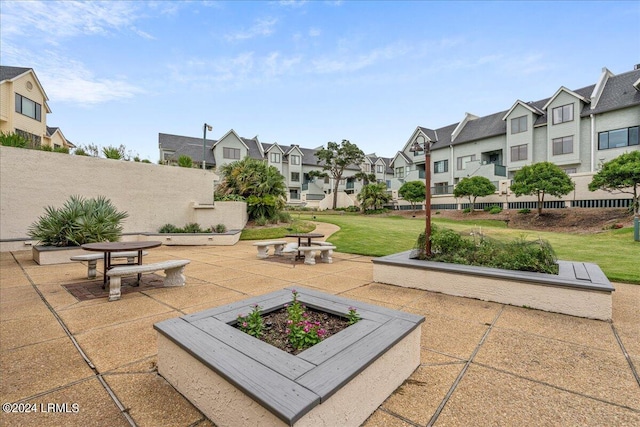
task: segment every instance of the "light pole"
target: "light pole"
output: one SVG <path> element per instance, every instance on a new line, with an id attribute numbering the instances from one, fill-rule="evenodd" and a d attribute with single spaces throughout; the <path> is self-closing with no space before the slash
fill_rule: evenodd
<path id="1" fill-rule="evenodd" d="M 205 162 L 206 154 L 206 136 L 207 130 L 212 131 L 212 126 L 205 123 L 204 122 L 203 130 L 204 128 L 203 141 L 203 152 L 202 169 L 205 170 L 206 166 L 206 160 Z"/>
<path id="2" fill-rule="evenodd" d="M 434 142 L 424 136 L 425 135 L 420 134 L 416 138 L 410 149 L 411 152 L 417 152 L 424 151 L 425 155 L 425 206 L 426 216 L 425 239 L 425 255 L 428 259 L 432 255 L 431 246 L 431 198 L 431 189 L 430 184 L 431 178 L 430 151 L 431 147 Z"/>

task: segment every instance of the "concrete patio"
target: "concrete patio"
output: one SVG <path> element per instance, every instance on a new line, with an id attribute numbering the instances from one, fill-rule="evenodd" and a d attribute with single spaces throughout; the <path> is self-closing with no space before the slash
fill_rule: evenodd
<path id="1" fill-rule="evenodd" d="M 107 297 L 79 301 L 61 285 L 86 281 L 87 266 L 80 263 L 40 266 L 32 262 L 30 250 L 0 254 L 0 402 L 36 404 L 37 413 L 1 413 L 0 426 L 209 426 L 214 425 L 156 373 L 156 334 L 153 323 L 291 286 L 308 287 L 362 301 L 423 315 L 421 366 L 368 420 L 366 426 L 418 426 L 543 425 L 640 426 L 640 286 L 615 283 L 613 323 L 604 322 L 372 283 L 372 265 L 368 257 L 335 252 L 333 264 L 308 265 L 258 260 L 252 242 L 241 242 L 231 247 L 163 247 L 149 251 L 144 263 L 176 258 L 192 260 L 185 270 L 187 285 L 181 288 L 155 288 L 123 294 L 121 301 L 107 302 Z"/>

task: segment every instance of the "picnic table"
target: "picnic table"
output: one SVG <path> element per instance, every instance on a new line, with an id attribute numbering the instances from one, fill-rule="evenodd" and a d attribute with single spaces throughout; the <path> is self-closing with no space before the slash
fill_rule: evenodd
<path id="1" fill-rule="evenodd" d="M 143 250 L 158 247 L 162 245 L 162 242 L 158 241 L 133 241 L 131 242 L 106 242 L 90 243 L 81 245 L 81 248 L 88 251 L 99 252 L 104 252 L 104 258 L 103 287 L 107 284 L 108 277 L 107 272 L 111 269 L 119 265 L 127 265 L 125 264 L 113 264 L 111 260 L 111 255 L 113 252 L 130 251 L 138 251 L 137 262 L 138 265 L 142 265 L 143 255 Z M 137 282 L 139 285 L 141 277 L 141 273 L 138 273 Z"/>
<path id="2" fill-rule="evenodd" d="M 317 233 L 292 233 L 290 234 L 286 234 L 285 237 L 297 238 L 298 242 L 298 247 L 302 246 L 302 239 L 307 239 L 307 246 L 311 246 L 312 239 L 323 238 L 325 234 Z M 300 259 L 303 257 L 299 250 L 297 256 L 296 254 L 296 259 Z"/>

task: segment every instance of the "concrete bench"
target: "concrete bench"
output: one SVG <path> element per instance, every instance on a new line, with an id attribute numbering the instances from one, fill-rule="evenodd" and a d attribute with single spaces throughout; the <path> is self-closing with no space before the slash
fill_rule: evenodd
<path id="1" fill-rule="evenodd" d="M 263 241 L 259 242 L 253 243 L 253 246 L 256 246 L 258 251 L 257 258 L 263 259 L 268 257 L 268 251 L 270 246 L 274 246 L 274 255 L 282 255 L 282 251 L 284 247 L 287 243 L 286 241 Z"/>
<path id="2" fill-rule="evenodd" d="M 323 241 L 312 241 L 311 244 L 313 246 L 333 246 L 333 244 L 329 242 Z"/>
<path id="3" fill-rule="evenodd" d="M 321 258 L 321 262 L 326 263 L 332 263 L 332 254 L 336 247 L 334 246 L 329 246 L 324 245 L 320 246 L 301 246 L 296 249 L 306 257 L 304 263 L 308 265 L 316 265 L 315 257 L 319 251 Z"/>
<path id="4" fill-rule="evenodd" d="M 183 273 L 185 266 L 190 263 L 190 260 L 169 260 L 150 264 L 138 265 L 137 264 L 118 266 L 111 269 L 106 273 L 109 278 L 109 301 L 114 301 L 120 299 L 121 293 L 121 277 L 126 276 L 154 272 L 160 270 L 164 270 L 165 276 L 163 286 L 184 286 L 185 280 Z"/>
<path id="5" fill-rule="evenodd" d="M 78 255 L 70 257 L 70 260 L 75 261 L 87 261 L 88 265 L 87 278 L 92 279 L 96 277 L 97 261 L 104 259 L 104 253 L 91 253 L 87 254 Z M 127 252 L 115 252 L 111 254 L 111 259 L 122 258 L 127 258 L 127 264 L 133 264 L 135 259 L 138 255 L 138 251 L 129 251 Z M 143 251 L 141 255 L 145 256 L 149 253 L 147 251 Z"/>

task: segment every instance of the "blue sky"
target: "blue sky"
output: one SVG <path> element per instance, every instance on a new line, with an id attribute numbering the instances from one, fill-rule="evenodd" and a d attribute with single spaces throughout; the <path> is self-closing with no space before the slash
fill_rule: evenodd
<path id="1" fill-rule="evenodd" d="M 67 138 L 77 145 L 124 145 L 135 155 L 158 161 L 158 132 L 201 137 L 204 122 L 214 127 L 206 136 L 216 140 L 232 128 L 243 137 L 259 136 L 260 141 L 315 148 L 329 141 L 351 140 L 365 152 L 391 157 L 406 143 L 417 125 L 436 128 L 460 121 L 466 112 L 481 116 L 509 109 L 517 99 L 532 101 L 552 96 L 561 85 L 574 90 L 596 82 L 603 66 L 617 74 L 632 70 L 640 60 L 640 1 L 501 2 L 367 1 L 245 1 L 65 2 L 2 1 L 0 8 L 0 54 L 1 64 L 34 68 L 50 99 L 49 126 L 59 126 Z"/>

